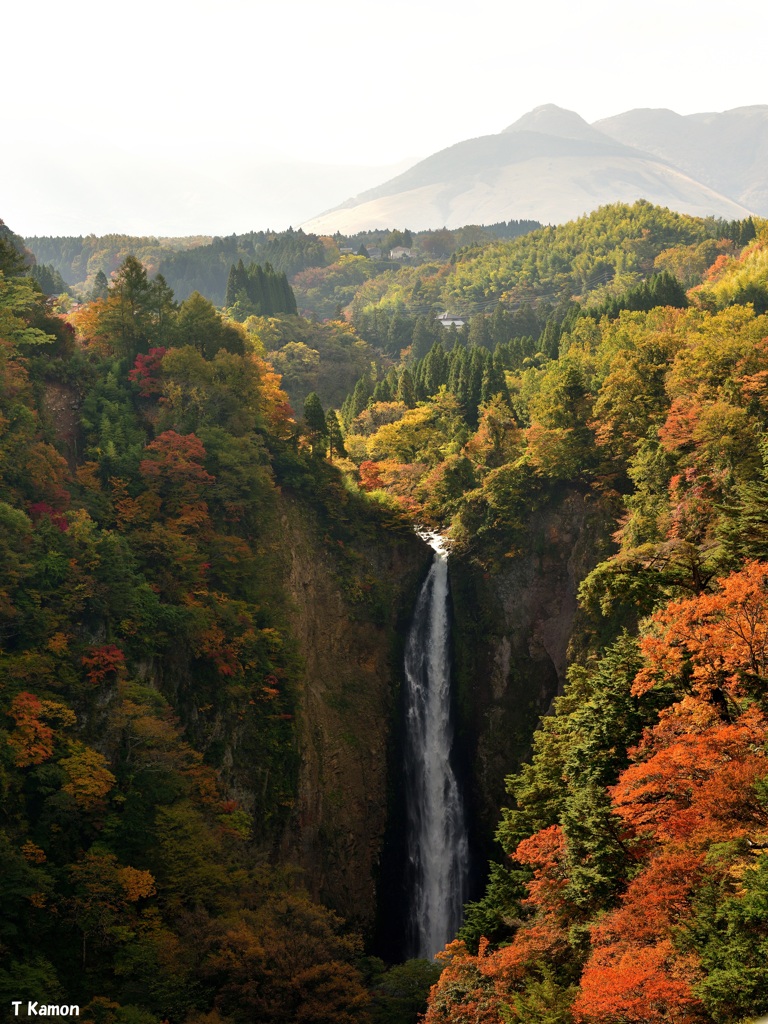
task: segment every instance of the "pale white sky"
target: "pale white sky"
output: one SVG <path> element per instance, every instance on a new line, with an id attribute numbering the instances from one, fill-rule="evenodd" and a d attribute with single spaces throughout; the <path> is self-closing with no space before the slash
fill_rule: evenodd
<path id="1" fill-rule="evenodd" d="M 637 107 L 668 107 L 682 114 L 768 102 L 762 49 L 768 28 L 768 3 L 751 0 L 725 6 L 721 0 L 653 0 L 625 6 L 613 0 L 462 0 L 268 0 L 137 0 L 111 4 L 102 0 L 18 0 L 0 14 L 3 94 L 0 110 L 0 218 L 21 235 L 100 232 L 111 230 L 150 233 L 222 233 L 296 224 L 389 177 L 414 161 L 463 139 L 498 132 L 533 107 L 550 102 L 574 110 L 590 121 Z"/>

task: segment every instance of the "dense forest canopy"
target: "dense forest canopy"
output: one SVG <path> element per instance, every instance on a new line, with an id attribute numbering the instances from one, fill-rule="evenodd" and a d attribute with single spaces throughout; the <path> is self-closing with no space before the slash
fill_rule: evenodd
<path id="1" fill-rule="evenodd" d="M 768 226 L 758 219 L 731 223 L 686 217 L 640 203 L 607 207 L 579 221 L 505 237 L 427 240 L 408 266 L 373 258 L 337 240 L 267 233 L 166 250 L 168 276 L 156 254 L 110 249 L 116 266 L 98 265 L 89 240 L 27 240 L 37 256 L 65 278 L 63 259 L 92 279 L 79 300 L 45 297 L 20 238 L 0 232 L 0 783 L 2 787 L 0 985 L 7 998 L 34 998 L 41 987 L 80 1001 L 91 1024 L 239 1024 L 246 1021 L 414 1022 L 431 984 L 426 1023 L 737 1024 L 768 1010 Z M 353 614 L 382 617 L 388 594 L 357 554 L 360 547 L 396 543 L 415 523 L 448 533 L 455 560 L 493 587 L 514 564 L 548 555 L 534 549 L 534 518 L 575 493 L 609 522 L 595 567 L 581 580 L 579 628 L 571 639 L 567 686 L 531 740 L 530 757 L 509 775 L 485 892 L 467 908 L 463 929 L 435 966 L 418 962 L 387 968 L 337 915 L 306 894 L 279 851 L 298 781 L 301 652 L 291 629 L 282 536 L 287 498 L 299 504 L 339 563 Z M 216 272 L 221 292 L 174 290 L 171 266 L 186 274 L 197 260 Z"/>
<path id="2" fill-rule="evenodd" d="M 367 246 L 376 251 L 388 262 L 391 248 L 415 245 L 420 252 L 446 258 L 456 249 L 464 245 L 486 242 L 492 238 L 513 238 L 541 226 L 536 221 L 510 221 L 486 226 L 471 226 L 452 231 L 411 232 L 407 230 L 365 232 L 351 236 L 320 237 L 290 228 L 281 232 L 263 231 L 220 237 L 193 236 L 178 238 L 135 237 L 124 235 L 52 237 L 30 237 L 25 242 L 38 263 L 47 265 L 68 285 L 76 285 L 88 292 L 93 289 L 97 274 L 114 274 L 128 255 L 137 257 L 151 274 L 161 272 L 180 300 L 198 290 L 216 304 L 224 304 L 231 266 L 239 261 L 271 264 L 276 271 L 292 278 L 309 268 L 326 266 L 337 261 L 346 252 L 360 253 Z"/>

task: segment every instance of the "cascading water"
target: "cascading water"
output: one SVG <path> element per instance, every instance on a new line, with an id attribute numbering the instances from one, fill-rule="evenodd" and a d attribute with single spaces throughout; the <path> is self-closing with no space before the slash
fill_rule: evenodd
<path id="1" fill-rule="evenodd" d="M 405 649 L 406 709 L 405 771 L 410 887 L 410 912 L 408 926 L 408 955 L 430 959 L 452 939 L 460 925 L 466 894 L 468 870 L 468 841 L 460 789 L 450 761 L 452 743 L 448 555 L 440 537 L 428 534 L 426 538 L 435 551 L 433 563 L 418 598 Z"/>

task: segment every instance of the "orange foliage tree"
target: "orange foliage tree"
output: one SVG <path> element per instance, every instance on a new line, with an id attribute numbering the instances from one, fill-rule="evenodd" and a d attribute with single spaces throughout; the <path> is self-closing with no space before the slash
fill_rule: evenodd
<path id="1" fill-rule="evenodd" d="M 679 935 L 696 914 L 695 895 L 705 879 L 725 881 L 742 873 L 746 864 L 738 842 L 760 846 L 768 832 L 768 808 L 759 793 L 768 776 L 768 720 L 759 703 L 765 700 L 768 610 L 768 566 L 754 562 L 719 582 L 718 592 L 671 603 L 653 617 L 651 630 L 641 643 L 646 662 L 633 683 L 636 694 L 672 681 L 684 695 L 662 713 L 630 755 L 633 761 L 610 790 L 615 811 L 623 820 L 640 866 L 617 907 L 591 928 L 592 950 L 573 1009 L 576 1020 L 585 1024 L 610 1024 L 619 1019 L 630 1024 L 689 1024 L 710 1019 L 699 996 L 704 975 L 695 952 L 682 946 Z M 730 852 L 716 858 L 707 856 L 715 845 Z"/>
<path id="2" fill-rule="evenodd" d="M 21 692 L 14 697 L 8 714 L 15 720 L 15 728 L 7 741 L 13 752 L 15 764 L 19 767 L 25 767 L 41 764 L 53 756 L 57 736 L 49 721 L 54 721 L 62 728 L 73 725 L 76 719 L 73 711 L 61 703 L 41 699 L 29 692 Z"/>

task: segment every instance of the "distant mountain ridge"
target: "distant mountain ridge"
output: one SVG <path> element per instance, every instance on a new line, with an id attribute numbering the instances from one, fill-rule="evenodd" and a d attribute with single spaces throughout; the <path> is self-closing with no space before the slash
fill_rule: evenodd
<path id="1" fill-rule="evenodd" d="M 716 190 L 736 200 L 762 216 L 768 216 L 768 104 L 736 108 L 720 113 L 702 113 L 682 116 L 668 109 L 637 109 L 595 122 L 595 127 L 616 140 L 660 157 Z"/>
<path id="2" fill-rule="evenodd" d="M 394 178 L 301 225 L 307 230 L 319 232 L 345 232 L 405 225 L 415 230 L 515 219 L 532 219 L 553 223 L 565 222 L 611 202 L 643 199 L 688 214 L 736 219 L 768 210 L 768 175 L 759 171 L 760 154 L 768 151 L 768 107 L 741 108 L 723 115 L 695 115 L 689 134 L 694 141 L 690 152 L 676 153 L 662 118 L 634 117 L 638 114 L 676 115 L 669 111 L 632 111 L 592 126 L 574 112 L 549 104 L 534 109 L 498 134 L 463 141 L 428 157 Z M 746 154 L 750 144 L 758 156 L 749 163 L 750 170 L 739 174 L 739 157 L 714 159 L 705 176 L 699 169 L 718 124 L 732 139 L 732 152 Z M 729 192 L 715 186 L 722 180 L 729 186 Z M 758 112 L 753 116 L 743 117 L 743 111 Z"/>

